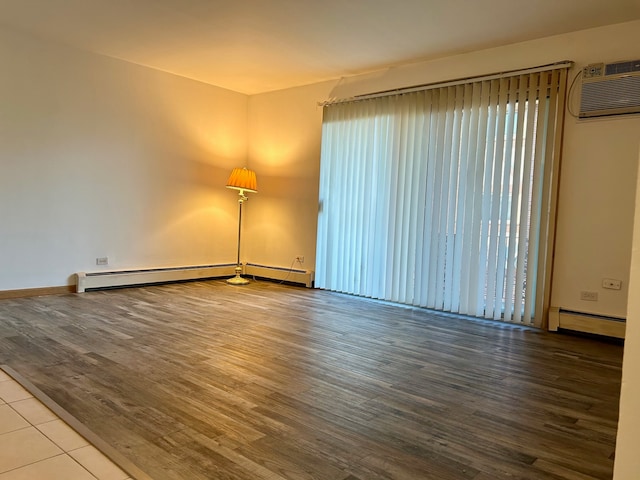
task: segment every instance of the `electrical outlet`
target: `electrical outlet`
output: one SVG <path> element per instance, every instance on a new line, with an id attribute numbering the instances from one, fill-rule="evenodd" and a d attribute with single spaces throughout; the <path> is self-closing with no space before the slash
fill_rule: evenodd
<path id="1" fill-rule="evenodd" d="M 602 282 L 602 287 L 606 289 L 620 290 L 622 286 L 622 281 L 617 279 L 604 278 Z"/>
<path id="2" fill-rule="evenodd" d="M 589 291 L 581 291 L 580 294 L 580 298 L 581 300 L 590 301 L 598 301 L 598 294 L 597 292 Z"/>
<path id="3" fill-rule="evenodd" d="M 296 261 L 302 264 L 303 262 L 304 264 L 304 257 L 305 259 L 304 255 L 299 255 L 297 256 L 296 257 Z"/>
<path id="4" fill-rule="evenodd" d="M 109 260 L 108 257 L 99 257 L 97 258 L 96 259 L 96 265 L 100 265 L 102 266 L 107 265 L 109 264 Z"/>

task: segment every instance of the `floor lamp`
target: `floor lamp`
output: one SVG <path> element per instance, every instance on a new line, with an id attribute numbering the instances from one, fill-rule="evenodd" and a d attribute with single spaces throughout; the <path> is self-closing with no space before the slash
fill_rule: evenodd
<path id="1" fill-rule="evenodd" d="M 234 285 L 245 285 L 250 282 L 241 276 L 242 270 L 240 259 L 241 232 L 242 218 L 242 211 L 243 203 L 249 199 L 245 196 L 245 192 L 257 193 L 257 181 L 255 172 L 246 168 L 234 168 L 229 178 L 226 187 L 239 191 L 239 209 L 238 230 L 237 261 L 235 271 L 235 277 L 228 279 L 227 283 Z"/>

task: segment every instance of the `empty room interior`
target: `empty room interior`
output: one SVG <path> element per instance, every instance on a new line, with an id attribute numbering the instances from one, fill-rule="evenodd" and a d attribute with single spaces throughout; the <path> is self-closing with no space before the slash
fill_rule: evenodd
<path id="1" fill-rule="evenodd" d="M 640 475 L 640 203 L 637 191 L 640 154 L 640 2 L 636 0 L 339 1 L 97 0 L 0 0 L 0 480 L 22 479 L 447 480 L 638 480 Z"/>

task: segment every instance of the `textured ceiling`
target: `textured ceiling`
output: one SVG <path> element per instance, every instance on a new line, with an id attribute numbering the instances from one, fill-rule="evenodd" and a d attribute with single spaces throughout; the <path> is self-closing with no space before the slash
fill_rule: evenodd
<path id="1" fill-rule="evenodd" d="M 23 31 L 47 40 L 170 72 L 243 93 L 254 94 L 372 71 L 392 66 L 636 19 L 640 19 L 640 0 L 238 0 L 232 1 L 210 0 L 0 0 L 0 25 Z"/>

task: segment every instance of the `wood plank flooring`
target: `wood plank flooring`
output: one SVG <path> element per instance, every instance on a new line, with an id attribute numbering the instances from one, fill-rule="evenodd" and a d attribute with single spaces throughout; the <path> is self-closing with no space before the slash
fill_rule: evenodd
<path id="1" fill-rule="evenodd" d="M 612 478 L 623 347 L 616 343 L 488 322 L 474 321 L 322 291 L 261 282 L 235 288 L 219 280 L 0 301 L 0 363 L 11 366 L 154 479 L 321 480 L 431 479 L 436 480 L 587 480 Z"/>

